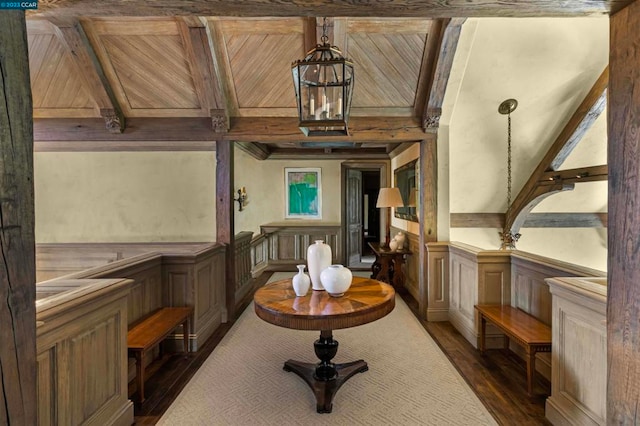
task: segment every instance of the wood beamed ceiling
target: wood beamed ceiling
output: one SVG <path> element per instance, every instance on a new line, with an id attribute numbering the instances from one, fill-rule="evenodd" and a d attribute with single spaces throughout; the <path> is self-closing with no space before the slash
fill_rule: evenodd
<path id="1" fill-rule="evenodd" d="M 483 0 L 453 0 L 445 3 L 433 0 L 403 0 L 362 2 L 320 0 L 304 2 L 272 2 L 260 0 L 196 0 L 185 3 L 165 0 L 151 2 L 114 0 L 41 0 L 37 10 L 27 12 L 36 141 L 36 150 L 185 149 L 213 149 L 216 139 L 233 141 L 256 158 L 290 158 L 321 155 L 348 158 L 380 158 L 402 149 L 407 143 L 431 139 L 438 126 L 444 95 L 461 28 L 466 17 L 587 16 L 597 14 L 614 14 L 633 0 L 582 0 L 561 3 L 545 0 L 491 3 Z M 322 16 L 341 16 L 329 19 L 329 41 L 355 62 L 357 75 L 348 137 L 305 137 L 297 126 L 295 101 L 289 64 L 302 56 L 321 39 Z"/>
<path id="2" fill-rule="evenodd" d="M 170 149 L 201 149 L 203 143 L 221 140 L 238 142 L 239 147 L 258 159 L 315 157 L 332 158 L 389 158 L 389 153 L 405 147 L 406 143 L 430 139 L 438 124 L 447 81 L 463 19 L 353 18 L 328 18 L 329 42 L 339 47 L 356 65 L 356 81 L 348 136 L 305 137 L 298 127 L 290 65 L 318 43 L 322 32 L 322 18 L 288 17 L 279 18 L 183 17 L 70 17 L 65 14 L 45 14 L 47 19 L 34 15 L 27 22 L 34 107 L 35 150 Z"/>

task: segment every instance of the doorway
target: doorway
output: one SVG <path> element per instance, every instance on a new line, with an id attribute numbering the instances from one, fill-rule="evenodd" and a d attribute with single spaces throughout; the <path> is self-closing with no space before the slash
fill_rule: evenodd
<path id="1" fill-rule="evenodd" d="M 386 186 L 387 178 L 387 163 L 342 163 L 342 183 L 343 191 L 342 226 L 344 238 L 344 264 L 351 269 L 367 270 L 371 268 L 375 256 L 367 243 L 371 242 L 380 241 L 383 224 L 379 209 L 375 207 L 380 187 Z"/>

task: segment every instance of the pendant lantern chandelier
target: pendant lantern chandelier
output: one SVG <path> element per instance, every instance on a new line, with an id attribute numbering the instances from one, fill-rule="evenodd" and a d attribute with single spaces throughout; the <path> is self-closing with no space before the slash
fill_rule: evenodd
<path id="1" fill-rule="evenodd" d="M 317 45 L 307 53 L 304 59 L 298 60 L 292 64 L 292 70 L 299 120 L 299 127 L 306 136 L 340 136 L 348 135 L 348 121 L 352 98 L 354 79 L 353 63 L 349 60 L 344 58 L 341 52 L 336 46 L 332 46 L 328 43 L 327 26 L 327 18 L 324 18 L 323 26 L 322 43 Z"/>

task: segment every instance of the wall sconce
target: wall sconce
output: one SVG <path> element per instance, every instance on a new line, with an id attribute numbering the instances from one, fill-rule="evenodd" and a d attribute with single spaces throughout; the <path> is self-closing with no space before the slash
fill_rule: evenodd
<path id="1" fill-rule="evenodd" d="M 247 195 L 245 188 L 246 187 L 242 187 L 242 188 L 237 190 L 238 195 L 238 199 L 234 198 L 234 201 L 237 201 L 239 204 L 239 211 L 243 211 L 244 206 L 246 205 Z"/>

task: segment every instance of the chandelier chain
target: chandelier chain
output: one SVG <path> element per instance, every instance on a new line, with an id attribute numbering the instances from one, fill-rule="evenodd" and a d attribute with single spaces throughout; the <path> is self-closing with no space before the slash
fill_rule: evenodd
<path id="1" fill-rule="evenodd" d="M 508 209 L 511 205 L 512 179 L 512 175 L 511 164 L 512 160 L 511 147 L 511 117 L 509 112 L 508 114 L 508 132 L 507 167 L 507 207 Z"/>
<path id="2" fill-rule="evenodd" d="M 327 44 L 328 40 L 327 29 L 327 19 L 325 16 L 323 19 L 323 23 L 321 40 L 323 44 Z"/>

